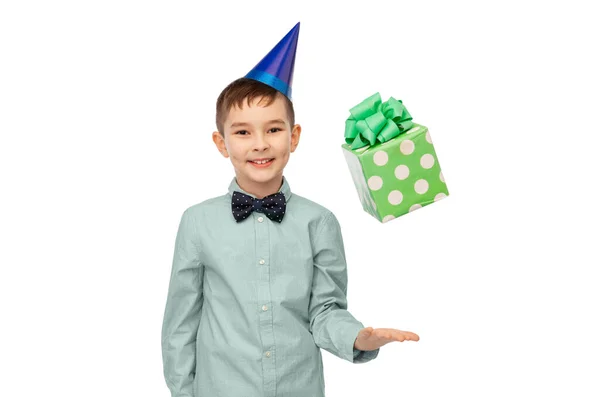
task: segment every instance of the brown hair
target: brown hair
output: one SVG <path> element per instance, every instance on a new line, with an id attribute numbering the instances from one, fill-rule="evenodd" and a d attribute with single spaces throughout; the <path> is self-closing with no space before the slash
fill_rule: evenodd
<path id="1" fill-rule="evenodd" d="M 222 91 L 217 100 L 216 107 L 216 126 L 222 137 L 224 133 L 224 122 L 227 117 L 228 113 L 233 106 L 242 107 L 245 98 L 249 107 L 252 100 L 260 98 L 260 102 L 266 101 L 265 107 L 271 105 L 279 94 L 284 99 L 289 121 L 292 127 L 295 123 L 295 115 L 293 105 L 289 98 L 270 86 L 256 80 L 242 77 L 232 82 Z"/>

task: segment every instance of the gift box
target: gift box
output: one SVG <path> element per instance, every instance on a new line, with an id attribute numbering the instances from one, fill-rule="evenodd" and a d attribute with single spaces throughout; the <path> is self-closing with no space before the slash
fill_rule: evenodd
<path id="1" fill-rule="evenodd" d="M 424 125 L 416 124 L 402 102 L 392 97 L 387 101 L 382 103 L 380 94 L 376 93 L 351 109 L 346 124 L 345 139 L 346 143 L 341 146 L 364 210 L 375 218 L 384 223 L 444 198 L 449 194 L 428 128 Z"/>

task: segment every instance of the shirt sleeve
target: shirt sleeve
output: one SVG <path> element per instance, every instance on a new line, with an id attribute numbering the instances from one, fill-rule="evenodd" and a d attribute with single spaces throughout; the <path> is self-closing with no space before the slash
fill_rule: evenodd
<path id="1" fill-rule="evenodd" d="M 196 341 L 203 301 L 203 295 L 202 291 L 204 266 L 200 263 L 200 251 L 194 219 L 188 209 L 182 215 L 177 233 L 161 335 L 162 352 L 164 376 L 172 397 L 194 397 L 194 389 L 193 385 L 196 369 Z"/>
<path id="2" fill-rule="evenodd" d="M 364 363 L 377 357 L 379 349 L 371 351 L 362 351 L 354 348 L 354 342 L 360 330 L 364 328 L 363 324 L 355 318 L 347 309 L 347 268 L 344 248 L 340 225 L 333 213 L 329 211 L 322 220 L 317 230 L 314 242 L 313 274 L 312 289 L 309 307 L 310 329 L 317 346 L 341 358 L 354 363 Z"/>

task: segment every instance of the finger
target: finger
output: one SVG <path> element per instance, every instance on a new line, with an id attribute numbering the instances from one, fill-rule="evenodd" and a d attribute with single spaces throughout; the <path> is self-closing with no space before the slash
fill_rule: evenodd
<path id="1" fill-rule="evenodd" d="M 417 341 L 419 340 L 419 336 L 416 334 L 412 332 L 408 331 L 403 331 L 397 330 L 398 333 L 403 335 L 406 341 L 407 340 L 412 340 Z"/>
<path id="2" fill-rule="evenodd" d="M 398 331 L 395 335 L 396 340 L 401 341 L 401 342 L 405 340 L 415 340 L 413 337 L 417 335 L 409 332 L 402 331 Z"/>
<path id="3" fill-rule="evenodd" d="M 407 339 L 405 335 L 402 333 L 397 333 L 395 337 L 395 340 L 402 342 Z"/>

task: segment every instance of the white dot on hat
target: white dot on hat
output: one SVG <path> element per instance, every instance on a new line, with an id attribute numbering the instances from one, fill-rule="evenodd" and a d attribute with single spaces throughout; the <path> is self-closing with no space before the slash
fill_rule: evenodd
<path id="1" fill-rule="evenodd" d="M 368 185 L 371 190 L 378 190 L 382 187 L 383 181 L 381 177 L 379 176 L 373 176 L 368 179 Z"/>
<path id="2" fill-rule="evenodd" d="M 417 181 L 416 180 L 414 187 L 415 191 L 419 194 L 424 194 L 428 189 L 428 183 L 425 179 L 421 179 Z"/>
<path id="3" fill-rule="evenodd" d="M 397 190 L 394 190 L 389 193 L 388 198 L 389 203 L 393 205 L 397 205 L 401 203 L 403 199 L 403 196 L 401 192 Z"/>
<path id="4" fill-rule="evenodd" d="M 409 208 L 409 212 L 411 212 L 416 210 L 423 207 L 419 204 L 415 204 L 413 205 Z"/>
<path id="5" fill-rule="evenodd" d="M 388 161 L 388 154 L 384 151 L 380 150 L 375 153 L 373 159 L 375 164 L 379 166 L 381 166 L 385 165 Z"/>
<path id="6" fill-rule="evenodd" d="M 419 127 L 416 126 L 412 128 L 405 133 L 409 134 L 415 132 L 420 129 L 419 128 Z"/>
<path id="7" fill-rule="evenodd" d="M 409 139 L 406 139 L 402 141 L 400 145 L 400 150 L 403 154 L 407 155 L 411 154 L 414 150 L 415 147 L 413 142 Z"/>
<path id="8" fill-rule="evenodd" d="M 421 166 L 426 169 L 430 169 L 433 166 L 435 161 L 433 156 L 430 154 L 425 154 L 421 157 L 420 162 Z"/>
<path id="9" fill-rule="evenodd" d="M 397 179 L 402 180 L 406 179 L 409 175 L 410 171 L 409 168 L 405 165 L 400 165 L 396 167 L 394 172 Z"/>
<path id="10" fill-rule="evenodd" d="M 427 131 L 426 136 L 425 136 L 428 143 L 432 144 L 432 140 L 430 135 L 429 132 L 430 131 Z"/>
<path id="11" fill-rule="evenodd" d="M 395 219 L 395 216 L 393 215 L 387 215 L 382 219 L 382 223 L 385 223 L 393 219 Z"/>
<path id="12" fill-rule="evenodd" d="M 439 193 L 434 197 L 434 201 L 438 201 L 446 197 L 446 194 L 443 193 Z"/>
<path id="13" fill-rule="evenodd" d="M 443 175 L 441 171 L 440 172 L 439 177 L 441 181 L 445 183 L 445 180 Z"/>

